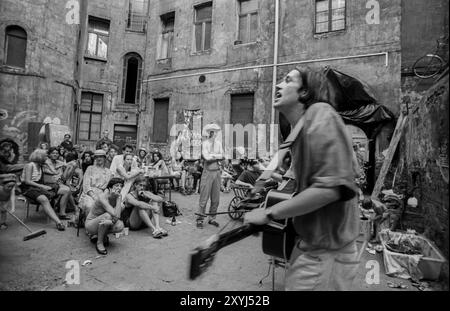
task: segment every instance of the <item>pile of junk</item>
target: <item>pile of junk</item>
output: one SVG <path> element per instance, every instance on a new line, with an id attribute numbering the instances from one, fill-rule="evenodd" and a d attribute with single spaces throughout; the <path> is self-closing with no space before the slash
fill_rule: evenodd
<path id="1" fill-rule="evenodd" d="M 404 195 L 397 194 L 392 190 L 383 190 L 379 200 L 372 198 L 365 198 L 360 205 L 361 218 L 363 223 L 362 230 L 364 234 L 369 242 L 366 249 L 369 253 L 383 252 L 383 259 L 386 273 L 388 276 L 397 277 L 403 279 L 411 279 L 413 283 L 422 280 L 427 280 L 434 281 L 438 280 L 443 266 L 446 260 L 437 247 L 428 239 L 424 236 L 411 229 L 399 230 L 402 216 L 406 205 L 412 207 L 417 207 L 419 201 L 414 197 L 410 197 L 405 200 Z"/>

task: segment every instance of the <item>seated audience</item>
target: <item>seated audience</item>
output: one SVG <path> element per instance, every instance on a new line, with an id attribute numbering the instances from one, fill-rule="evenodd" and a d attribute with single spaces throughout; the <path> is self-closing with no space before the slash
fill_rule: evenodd
<path id="1" fill-rule="evenodd" d="M 113 144 L 112 144 L 109 149 L 105 163 L 105 167 L 110 168 L 111 166 L 112 160 L 113 160 L 115 156 L 119 154 L 119 147 Z"/>
<path id="2" fill-rule="evenodd" d="M 164 160 L 161 153 L 157 151 L 153 153 L 153 157 L 152 161 L 149 166 L 150 166 L 150 168 L 158 172 L 158 175 L 161 176 L 168 175 L 169 173 L 168 169 Z M 159 193 L 158 185 L 161 184 L 165 183 L 165 181 L 161 181 L 159 182 L 153 179 L 150 179 L 150 185 L 152 189 L 153 192 L 157 194 L 161 193 L 160 191 Z"/>
<path id="3" fill-rule="evenodd" d="M 127 194 L 125 202 L 125 208 L 122 213 L 122 219 L 125 225 L 132 230 L 138 230 L 143 227 L 147 227 L 151 228 L 153 238 L 160 238 L 168 235 L 167 231 L 160 227 L 160 219 L 159 221 L 160 208 L 159 204 L 164 200 L 160 197 L 155 195 L 149 191 L 145 191 L 146 185 L 146 179 L 140 176 L 141 177 L 137 177 L 133 185 L 133 190 Z"/>
<path id="4" fill-rule="evenodd" d="M 43 174 L 42 167 L 45 163 L 47 159 L 47 151 L 41 149 L 37 149 L 32 152 L 29 158 L 30 162 L 26 164 L 22 173 L 21 182 L 21 187 L 22 195 L 27 198 L 38 203 L 42 206 L 44 211 L 56 224 L 57 229 L 61 231 L 65 231 L 65 227 L 54 211 L 50 203 L 50 202 L 57 194 L 57 190 L 48 185 L 45 185 L 42 181 Z"/>
<path id="5" fill-rule="evenodd" d="M 104 167 L 106 156 L 105 152 L 101 149 L 95 151 L 94 156 L 94 165 L 88 167 L 83 177 L 83 190 L 82 194 L 80 198 L 80 206 L 83 211 L 86 216 L 93 207 L 98 195 L 102 194 L 106 188 L 112 176 L 112 174 L 110 170 Z"/>
<path id="6" fill-rule="evenodd" d="M 222 180 L 221 187 L 221 191 L 227 193 L 231 191 L 230 186 L 230 185 L 233 180 L 233 169 L 229 161 L 224 159 L 222 167 L 221 182 Z"/>
<path id="7" fill-rule="evenodd" d="M 107 235 L 110 233 L 117 233 L 122 231 L 124 227 L 123 223 L 120 218 L 122 207 L 122 202 L 120 194 L 123 184 L 123 180 L 119 178 L 112 178 L 107 185 L 107 189 L 103 193 L 99 193 L 95 199 L 94 204 L 87 217 L 85 223 L 85 228 L 89 236 L 97 236 L 96 247 L 97 252 L 102 255 L 106 255 L 107 251 L 105 247 L 105 241 L 107 245 L 108 243 Z"/>
<path id="8" fill-rule="evenodd" d="M 246 168 L 241 174 L 236 181 L 236 185 L 246 186 L 252 189 L 253 189 L 254 186 L 257 180 L 261 174 L 261 172 L 258 161 L 254 160 L 249 160 L 247 161 L 246 162 Z"/>
<path id="9" fill-rule="evenodd" d="M 78 155 L 76 151 L 71 151 L 66 156 L 66 168 L 63 175 L 63 179 L 66 185 L 71 189 L 72 197 L 76 200 L 81 193 L 81 188 L 83 180 L 83 172 L 80 166 L 78 159 Z"/>
<path id="10" fill-rule="evenodd" d="M 175 188 L 179 190 L 181 194 L 186 194 L 185 188 L 186 178 L 186 172 L 184 168 L 184 160 L 180 155 L 178 159 L 172 159 L 169 169 L 169 173 L 177 178 L 173 180 Z"/>
<path id="11" fill-rule="evenodd" d="M 11 139 L 8 138 L 0 140 L 0 174 L 13 173 L 17 174 L 21 174 L 25 164 L 17 164 L 19 158 L 18 145 Z"/>
<path id="12" fill-rule="evenodd" d="M 59 205 L 59 219 L 66 220 L 71 219 L 66 214 L 67 205 L 69 200 L 70 200 L 71 194 L 70 188 L 66 185 L 63 180 L 63 176 L 65 168 L 65 163 L 58 160 L 59 156 L 58 148 L 52 146 L 48 151 L 48 157 L 43 165 L 42 169 L 44 176 L 44 184 L 49 186 L 56 191 L 57 195 L 60 196 Z M 72 197 L 72 204 L 74 204 Z"/>
<path id="13" fill-rule="evenodd" d="M 138 153 L 136 159 L 137 162 L 139 167 L 147 166 L 149 163 L 148 157 L 148 153 L 146 149 L 142 147 L 140 149 L 139 147 Z"/>

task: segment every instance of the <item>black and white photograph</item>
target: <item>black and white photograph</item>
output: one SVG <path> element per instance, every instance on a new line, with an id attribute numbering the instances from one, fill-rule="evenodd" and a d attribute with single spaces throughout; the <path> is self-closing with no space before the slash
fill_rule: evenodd
<path id="1" fill-rule="evenodd" d="M 449 290 L 449 26 L 449 0 L 0 0 L 0 292 L 169 292 L 165 299 L 173 310 L 277 309 L 276 293 L 312 291 L 379 292 L 444 292 Z"/>

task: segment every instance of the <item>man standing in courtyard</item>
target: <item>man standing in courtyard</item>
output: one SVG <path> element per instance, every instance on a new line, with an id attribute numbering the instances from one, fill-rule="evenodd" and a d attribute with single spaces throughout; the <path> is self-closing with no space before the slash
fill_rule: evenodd
<path id="1" fill-rule="evenodd" d="M 325 80 L 322 71 L 317 71 L 306 68 L 296 68 L 287 74 L 283 81 L 277 85 L 274 105 L 288 120 L 294 133 L 300 128 L 299 134 L 284 143 L 291 143 L 292 163 L 291 167 L 297 183 L 295 194 L 291 199 L 281 202 L 266 209 L 257 209 L 245 214 L 245 222 L 260 225 L 265 224 L 274 219 L 293 218 L 294 227 L 298 237 L 291 256 L 285 284 L 286 290 L 349 290 L 359 265 L 356 239 L 359 233 L 359 213 L 356 200 L 357 189 L 354 182 L 354 171 L 352 165 L 352 149 L 351 140 L 347 134 L 344 122 L 323 93 L 323 84 Z"/>
<path id="2" fill-rule="evenodd" d="M 203 228 L 203 219 L 209 197 L 211 201 L 210 214 L 215 214 L 219 205 L 220 197 L 221 173 L 219 162 L 223 160 L 223 148 L 216 134 L 221 130 L 219 126 L 215 124 L 209 124 L 205 126 L 204 131 L 205 136 L 209 138 L 202 143 L 202 155 L 204 159 L 204 167 L 200 183 L 199 215 L 197 219 L 197 228 Z M 215 219 L 216 215 L 210 215 L 209 218 L 208 223 L 218 228 L 219 224 Z"/>

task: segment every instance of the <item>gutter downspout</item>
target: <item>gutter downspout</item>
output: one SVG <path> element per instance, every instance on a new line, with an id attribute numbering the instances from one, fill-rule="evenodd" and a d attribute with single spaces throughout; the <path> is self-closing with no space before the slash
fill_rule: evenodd
<path id="1" fill-rule="evenodd" d="M 279 148 L 274 144 L 279 140 L 274 136 L 278 134 L 278 131 L 275 130 L 276 128 L 275 120 L 276 122 L 275 114 L 275 110 L 273 105 L 275 98 L 277 79 L 278 52 L 279 30 L 279 0 L 275 0 L 275 19 L 274 42 L 274 49 L 273 47 L 274 53 L 273 60 L 272 85 L 272 89 L 271 112 L 270 135 L 270 156 L 274 156 L 275 148 Z"/>

